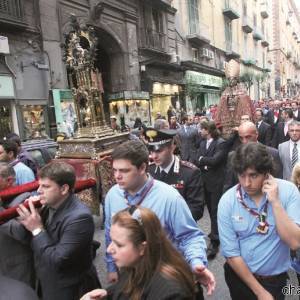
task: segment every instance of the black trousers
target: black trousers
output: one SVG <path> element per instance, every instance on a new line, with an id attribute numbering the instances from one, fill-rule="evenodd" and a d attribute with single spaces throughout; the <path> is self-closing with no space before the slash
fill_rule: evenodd
<path id="1" fill-rule="evenodd" d="M 232 300 L 256 300 L 257 298 L 255 294 L 252 291 L 237 275 L 229 265 L 229 264 L 225 263 L 224 267 L 225 275 L 225 280 L 229 289 Z M 282 292 L 282 287 L 286 286 L 288 277 L 287 273 L 283 273 L 272 281 L 268 280 L 257 279 L 262 286 L 273 296 L 275 300 L 284 300 L 285 298 Z"/>
<path id="2" fill-rule="evenodd" d="M 209 235 L 208 236 L 210 239 L 212 243 L 219 244 L 218 224 L 217 223 L 217 212 L 219 201 L 222 195 L 222 187 L 220 187 L 216 186 L 215 190 L 212 192 L 207 190 L 205 183 L 204 185 L 204 190 L 205 202 L 207 206 L 210 217 L 211 225 L 211 231 Z"/>

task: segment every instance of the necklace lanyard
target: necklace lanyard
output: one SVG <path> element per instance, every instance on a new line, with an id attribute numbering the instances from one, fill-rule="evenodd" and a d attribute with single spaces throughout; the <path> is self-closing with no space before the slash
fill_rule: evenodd
<path id="1" fill-rule="evenodd" d="M 268 204 L 268 199 L 264 205 L 262 213 L 259 213 L 255 211 L 247 206 L 243 199 L 241 187 L 240 183 L 237 187 L 236 194 L 237 199 L 240 203 L 248 212 L 259 220 L 259 224 L 256 229 L 258 233 L 262 234 L 266 234 L 268 232 L 269 226 L 268 222 L 266 220 L 267 216 Z"/>
<path id="2" fill-rule="evenodd" d="M 140 196 L 140 197 L 139 201 L 135 204 L 135 206 L 139 206 L 143 201 L 153 186 L 154 184 L 154 179 L 152 178 L 149 184 L 142 192 Z M 127 194 L 126 196 L 125 194 L 125 201 L 127 205 L 128 206 L 132 206 L 129 203 L 128 198 Z"/>

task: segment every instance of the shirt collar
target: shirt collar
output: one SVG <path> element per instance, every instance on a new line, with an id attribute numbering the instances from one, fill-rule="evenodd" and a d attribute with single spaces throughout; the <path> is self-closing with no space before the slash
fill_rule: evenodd
<path id="1" fill-rule="evenodd" d="M 124 192 L 124 197 L 128 200 L 131 205 L 135 205 L 132 203 L 130 203 L 134 201 L 135 202 L 139 202 L 135 200 L 138 199 L 145 189 L 147 189 L 147 188 L 151 182 L 152 178 L 153 177 L 149 174 L 147 174 L 148 176 L 148 178 L 146 182 L 136 194 L 134 195 L 129 194 L 125 189 Z"/>
<path id="2" fill-rule="evenodd" d="M 161 172 L 162 170 L 168 174 L 173 165 L 175 160 L 175 156 L 173 155 L 172 154 L 172 159 L 169 165 L 165 168 L 159 167 L 160 169 Z"/>
<path id="3" fill-rule="evenodd" d="M 295 142 L 297 144 L 297 148 L 299 145 L 298 141 L 296 142 L 292 141 L 290 138 L 290 146 L 293 147 L 294 147 Z"/>
<path id="4" fill-rule="evenodd" d="M 248 194 L 244 191 L 243 187 L 241 187 L 241 190 L 244 202 L 245 202 L 245 204 L 251 208 L 260 209 L 265 203 L 267 201 L 266 194 L 264 194 L 263 199 L 260 203 L 258 208 L 255 203 Z"/>

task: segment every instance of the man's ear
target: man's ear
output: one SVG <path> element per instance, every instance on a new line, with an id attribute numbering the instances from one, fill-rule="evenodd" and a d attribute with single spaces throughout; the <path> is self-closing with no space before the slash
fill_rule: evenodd
<path id="1" fill-rule="evenodd" d="M 142 164 L 139 168 L 140 172 L 141 171 L 147 172 L 147 164 L 146 163 L 142 163 Z"/>
<path id="2" fill-rule="evenodd" d="M 61 186 L 62 195 L 66 195 L 70 192 L 70 188 L 68 184 L 65 184 Z"/>

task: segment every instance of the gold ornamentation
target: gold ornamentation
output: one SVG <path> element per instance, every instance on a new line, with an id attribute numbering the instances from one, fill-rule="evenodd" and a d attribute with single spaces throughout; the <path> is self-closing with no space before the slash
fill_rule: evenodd
<path id="1" fill-rule="evenodd" d="M 148 130 L 147 132 L 146 130 L 146 135 L 150 140 L 150 142 L 153 142 L 153 137 L 154 139 L 157 135 L 157 131 L 153 130 Z"/>

